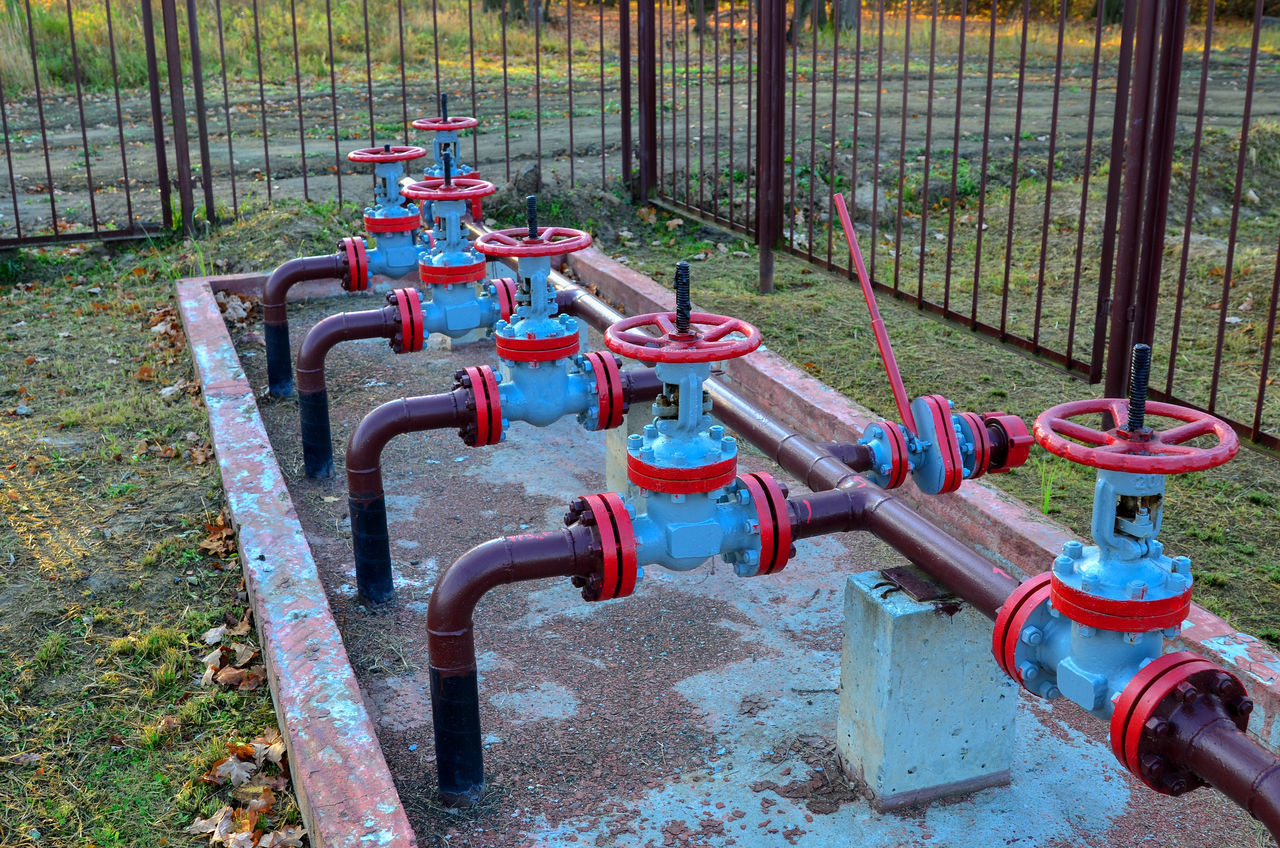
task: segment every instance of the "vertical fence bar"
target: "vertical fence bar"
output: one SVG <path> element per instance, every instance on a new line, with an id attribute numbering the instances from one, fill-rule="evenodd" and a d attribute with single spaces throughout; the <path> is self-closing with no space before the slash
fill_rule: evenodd
<path id="1" fill-rule="evenodd" d="M 50 160 L 48 138 L 44 109 L 44 101 L 40 79 L 40 73 L 36 50 L 36 45 L 32 13 L 30 0 L 25 1 L 28 35 L 28 42 L 33 74 L 37 111 L 40 127 L 46 174 L 46 187 L 48 192 L 51 212 L 51 227 L 54 234 L 58 233 L 58 223 L 57 208 Z M 157 130 L 162 133 L 162 122 L 156 122 Z M 144 0 L 148 5 L 150 0 Z"/>
<path id="2" fill-rule="evenodd" d="M 253 0 L 252 7 L 253 12 L 255 51 L 258 78 L 259 108 L 261 130 L 263 138 L 264 164 L 264 172 L 266 181 L 268 204 L 272 198 L 272 181 L 270 168 L 269 147 L 269 138 L 266 120 L 266 110 L 261 45 L 258 2 Z"/>
<path id="3" fill-rule="evenodd" d="M 920 302 L 924 302 L 924 273 L 928 248 L 928 229 L 929 193 L 932 159 L 932 125 L 933 121 L 936 60 L 936 48 L 938 36 L 938 1 L 934 0 L 931 11 L 929 66 L 926 108 L 925 157 L 921 193 L 921 212 L 920 227 L 921 231 L 920 254 L 917 260 L 917 297 Z"/>
<path id="4" fill-rule="evenodd" d="M 372 80 L 370 30 L 367 0 L 363 0 L 362 7 L 364 38 L 364 48 L 366 71 L 366 85 L 370 139 L 370 146 L 377 146 L 375 118 L 375 105 Z M 437 90 L 439 91 L 438 56 L 438 41 L 437 46 Z M 433 0 L 433 24 L 434 22 L 435 4 Z M 369 180 L 374 183 L 376 178 Z M 437 104 L 440 98 L 437 94 Z"/>
<path id="5" fill-rule="evenodd" d="M 796 207 L 797 173 L 796 139 L 798 96 L 798 36 L 800 0 L 795 0 L 792 26 L 787 30 L 791 48 L 791 85 L 790 138 L 789 142 L 790 160 L 790 190 L 786 209 L 789 218 L 793 218 Z M 789 224 L 787 228 L 787 243 L 789 249 L 795 250 L 795 227 Z"/>
<path id="6" fill-rule="evenodd" d="M 961 139 L 961 117 L 963 110 L 963 89 L 968 0 L 962 0 L 960 14 L 960 31 L 958 49 L 955 107 L 951 164 L 951 177 L 948 214 L 947 245 L 953 245 L 958 202 L 957 191 L 957 183 L 959 156 L 959 147 Z M 950 304 L 953 250 L 946 250 L 944 278 L 943 312 L 948 316 L 952 315 Z"/>
<path id="7" fill-rule="evenodd" d="M 1085 158 L 1082 179 L 1080 207 L 1077 222 L 1077 233 L 1076 252 L 1065 358 L 1069 367 L 1073 359 L 1080 286 L 1083 263 L 1084 238 L 1089 200 L 1089 185 L 1092 169 L 1095 117 L 1099 76 L 1102 29 L 1106 0 L 1098 0 L 1096 15 L 1095 37 L 1086 138 Z"/>
<path id="8" fill-rule="evenodd" d="M 431 111 L 434 115 L 436 109 L 440 107 L 442 101 L 441 96 L 443 92 L 440 70 L 439 51 L 439 42 L 438 7 L 437 0 L 432 0 L 432 41 L 435 83 L 435 100 Z M 368 50 L 368 29 L 367 6 L 366 1 L 365 11 L 366 55 Z M 504 38 L 503 47 L 504 69 L 506 60 L 505 37 L 505 6 L 504 9 Z M 505 88 L 505 74 L 504 76 L 504 90 Z"/>
<path id="9" fill-rule="evenodd" d="M 228 152 L 228 165 L 230 176 L 232 199 L 232 215 L 238 217 L 238 200 L 236 174 L 236 164 L 234 156 L 233 132 L 229 102 L 229 96 L 227 78 L 225 40 L 221 4 L 221 0 L 215 0 L 215 11 L 218 34 L 221 82 L 223 95 L 224 118 L 226 127 Z M 337 136 L 335 122 L 335 145 Z"/>
<path id="10" fill-rule="evenodd" d="M 473 0 L 467 0 L 468 36 L 469 53 L 468 57 L 469 65 L 471 100 L 471 115 L 478 116 L 480 111 L 478 102 L 475 58 L 476 54 L 475 47 L 473 11 Z M 478 128 L 470 133 L 473 149 L 471 160 L 474 168 L 479 168 L 478 145 L 478 139 L 479 133 Z"/>
<path id="11" fill-rule="evenodd" d="M 568 89 L 568 127 L 569 159 L 569 180 L 571 189 L 575 186 L 575 155 L 574 132 L 573 85 L 573 57 L 572 14 L 573 0 L 566 0 L 566 45 Z"/>
<path id="12" fill-rule="evenodd" d="M 727 208 L 728 214 L 728 222 L 732 228 L 734 222 L 734 205 L 736 169 L 735 148 L 736 143 L 735 132 L 736 103 L 735 96 L 735 75 L 736 53 L 735 34 L 736 0 L 729 0 L 730 13 L 729 22 L 729 120 L 728 124 L 729 136 L 728 155 L 729 159 Z"/>
<path id="13" fill-rule="evenodd" d="M 638 187 L 633 183 L 632 162 L 633 155 L 631 81 L 631 63 L 630 10 L 631 0 L 619 0 L 619 62 L 621 75 L 620 94 L 620 107 L 622 118 L 621 154 L 623 161 L 623 181 L 634 198 Z M 603 4 L 602 4 L 601 15 L 603 19 Z"/>
<path id="14" fill-rule="evenodd" d="M 854 201 L 853 205 L 856 212 L 859 176 L 858 167 L 860 112 L 861 67 L 862 63 L 861 49 L 862 41 L 863 8 L 860 0 L 856 3 L 857 19 L 855 26 L 854 67 L 854 83 L 851 170 L 851 191 Z M 847 274 L 852 279 L 855 274 L 854 265 L 851 255 L 847 249 L 844 254 Z M 875 188 L 873 184 L 872 188 L 873 206 L 874 205 Z M 856 218 L 851 218 L 851 222 L 856 226 Z M 874 253 L 874 243 L 870 246 Z"/>
<path id="15" fill-rule="evenodd" d="M 1005 263 L 1001 299 L 1000 330 L 999 338 L 1005 341 L 1007 328 L 1009 291 L 1013 258 L 1013 248 L 1016 219 L 1016 204 L 1019 179 L 1019 161 L 1024 98 L 1027 45 L 1029 30 L 1030 4 L 1029 0 L 1024 0 L 1023 7 L 1017 92 L 1010 183 L 1009 210 L 1004 259 Z"/>
<path id="16" fill-rule="evenodd" d="M 699 3 L 698 24 L 698 55 L 699 59 L 698 68 L 698 106 L 699 150 L 698 161 L 699 165 L 698 178 L 698 209 L 705 214 L 706 209 L 704 193 L 705 179 L 705 85 L 704 75 L 705 69 L 705 6 L 706 0 L 695 0 Z"/>
<path id="17" fill-rule="evenodd" d="M 810 127 L 810 153 L 809 162 L 810 172 L 807 215 L 808 221 L 807 257 L 813 260 L 814 222 L 816 216 L 814 210 L 814 196 L 818 165 L 816 153 L 817 119 L 818 34 L 818 12 L 822 4 L 819 0 L 814 0 L 811 5 L 812 13 L 812 30 L 811 35 L 812 47 L 811 66 Z M 794 209 L 788 209 L 787 215 L 791 229 L 794 229 Z M 794 149 L 791 154 L 794 160 Z M 798 32 L 796 38 L 798 42 Z"/>
<path id="18" fill-rule="evenodd" d="M 902 188 L 905 183 L 905 157 L 907 132 L 910 62 L 912 11 L 911 0 L 906 0 L 905 13 L 905 25 L 900 129 L 898 165 L 897 196 L 897 209 L 893 258 L 893 288 L 895 292 L 899 290 L 900 282 L 899 275 L 902 251 L 903 193 Z"/>
<path id="19" fill-rule="evenodd" d="M 402 114 L 402 138 L 405 145 L 409 145 L 409 126 L 405 44 L 403 0 L 397 0 L 396 5 L 398 40 L 398 51 Z M 304 163 L 304 191 L 305 189 L 305 149 L 303 153 Z M 295 37 L 295 65 L 297 60 L 296 51 L 296 34 Z M 474 56 L 474 48 L 468 55 Z M 470 14 L 470 2 L 468 2 L 468 11 Z"/>
<path id="20" fill-rule="evenodd" d="M 713 137 L 712 176 L 712 218 L 720 220 L 721 165 L 720 158 L 720 51 L 720 17 L 717 7 L 713 5 L 713 54 L 713 82 L 714 86 L 713 101 Z M 732 16 L 732 5 L 729 12 Z"/>
<path id="21" fill-rule="evenodd" d="M 750 75 L 754 61 L 757 77 L 759 76 L 759 59 L 753 30 L 758 12 L 758 3 L 763 0 L 747 0 L 747 69 L 748 79 L 746 83 L 747 93 L 747 117 L 751 116 L 756 104 L 752 101 L 759 83 L 754 86 L 750 84 Z M 759 219 L 758 215 L 753 219 L 750 214 L 752 191 L 753 159 L 752 155 L 753 135 L 750 124 L 745 119 L 743 128 L 746 144 L 746 178 L 744 182 L 744 212 L 743 221 L 744 227 L 750 230 Z M 759 202 L 760 191 L 757 184 L 756 190 L 757 206 Z M 753 141 L 759 143 L 758 131 Z"/>
<path id="22" fill-rule="evenodd" d="M 1197 114 L 1192 146 L 1192 158 L 1188 182 L 1186 213 L 1184 224 L 1174 317 L 1171 330 L 1165 390 L 1166 396 L 1173 393 L 1173 383 L 1184 304 L 1184 298 L 1199 173 L 1201 143 L 1205 118 L 1215 12 L 1215 0 L 1209 0 L 1206 10 L 1205 35 L 1200 75 Z"/>
<path id="23" fill-rule="evenodd" d="M 17 237 L 21 239 L 23 235 L 20 213 L 18 203 L 18 192 L 13 167 L 13 161 L 10 138 L 7 122 L 7 104 L 4 91 L 3 78 L 0 74 L 0 131 L 3 131 L 3 138 L 10 191 Z M 122 142 L 122 157 L 124 152 L 124 147 Z"/>
<path id="24" fill-rule="evenodd" d="M 204 94 L 203 65 L 195 0 L 187 0 L 188 34 L 190 45 L 192 68 L 192 79 L 196 118 L 196 126 L 201 167 L 201 180 L 205 201 L 205 218 L 211 224 L 216 224 L 218 220 L 216 210 L 209 140 L 208 122 Z"/>
<path id="25" fill-rule="evenodd" d="M 1141 204 L 1144 198 L 1149 146 L 1149 128 L 1152 124 L 1154 74 L 1158 44 L 1159 8 L 1150 2 L 1139 5 L 1137 23 L 1134 72 L 1131 99 L 1131 110 L 1126 130 L 1127 146 L 1124 164 L 1124 187 L 1117 240 L 1117 262 L 1113 297 L 1110 310 L 1111 332 L 1106 361 L 1105 394 L 1111 397 L 1123 397 L 1127 385 L 1131 343 L 1133 339 L 1133 306 L 1143 225 Z"/>
<path id="26" fill-rule="evenodd" d="M 161 105 L 159 75 L 154 34 L 154 23 L 151 5 L 151 0 L 142 0 L 141 5 L 147 66 L 153 136 L 157 159 L 157 179 L 161 201 L 163 226 L 167 230 L 172 227 L 172 207 L 169 184 L 164 128 L 164 118 Z"/>
<path id="27" fill-rule="evenodd" d="M 658 161 L 657 152 L 657 113 L 655 75 L 656 68 L 655 19 L 655 0 L 637 0 L 637 54 L 639 129 L 639 201 L 646 201 L 656 187 Z"/>
<path id="28" fill-rule="evenodd" d="M 1232 207 L 1232 214 L 1223 277 L 1223 284 L 1219 305 L 1219 313 L 1214 364 L 1207 408 L 1212 413 L 1216 408 L 1225 336 L 1226 321 L 1230 291 L 1233 280 L 1233 268 L 1241 201 L 1248 150 L 1248 142 L 1257 69 L 1264 0 L 1256 0 L 1241 130 Z"/>
<path id="29" fill-rule="evenodd" d="M 871 198 L 872 210 L 870 258 L 870 278 L 872 282 L 877 281 L 878 231 L 881 191 L 879 180 L 879 173 L 883 84 L 884 37 L 885 17 L 885 0 L 879 0 L 877 5 L 879 22 L 877 39 L 876 76 L 876 105 L 874 118 Z"/>
<path id="30" fill-rule="evenodd" d="M 110 0 L 104 2 L 107 29 L 109 53 L 111 65 L 114 101 L 117 118 L 117 132 L 121 155 L 122 175 L 126 206 L 126 218 L 129 230 L 134 228 L 134 219 L 132 203 L 132 191 L 129 178 L 127 149 L 124 136 L 124 129 L 114 34 L 114 26 Z M 3 97 L 0 93 L 0 110 L 3 110 Z"/>
<path id="31" fill-rule="evenodd" d="M 987 71 L 982 149 L 980 157 L 978 199 L 973 283 L 971 293 L 969 324 L 971 329 L 976 329 L 978 322 L 978 306 L 982 275 L 982 250 L 985 225 L 985 211 L 987 188 L 987 171 L 989 159 L 991 118 L 994 81 L 995 49 L 998 15 L 998 0 L 991 0 L 988 41 Z"/>
<path id="32" fill-rule="evenodd" d="M 837 184 L 837 138 L 836 129 L 838 121 L 838 98 L 841 18 L 840 2 L 834 2 L 833 7 L 832 27 L 833 35 L 832 72 L 832 93 L 830 110 L 831 122 L 831 131 L 829 137 L 829 150 L 828 175 L 832 191 L 827 199 L 827 240 L 826 263 L 829 270 L 832 266 L 834 251 L 834 234 L 835 226 L 834 195 Z"/>
<path id="33" fill-rule="evenodd" d="M 691 189 L 690 185 L 692 177 L 691 160 L 691 153 L 692 145 L 691 140 L 690 107 L 691 103 L 690 92 L 691 83 L 690 68 L 690 40 L 689 16 L 686 8 L 684 16 L 684 60 L 685 69 L 684 73 L 685 145 L 685 203 L 690 204 Z"/>
<path id="34" fill-rule="evenodd" d="M 161 0 L 166 49 L 166 60 L 169 84 L 176 165 L 178 178 L 182 225 L 184 234 L 190 236 L 194 234 L 194 208 L 190 167 L 189 141 L 187 132 L 185 102 L 182 79 L 181 48 L 177 27 L 176 0 Z"/>
<path id="35" fill-rule="evenodd" d="M 657 33 L 656 62 L 657 80 L 655 92 L 655 106 L 657 122 L 656 128 L 658 145 L 656 179 L 655 187 L 659 195 L 663 194 L 662 186 L 666 171 L 666 123 L 662 113 L 661 98 L 665 96 L 665 67 L 666 63 L 664 43 L 665 33 L 664 21 L 666 0 L 657 0 Z"/>
<path id="36" fill-rule="evenodd" d="M 1039 353 L 1042 310 L 1046 283 L 1048 235 L 1051 217 L 1051 210 L 1061 87 L 1067 10 L 1067 0 L 1061 0 L 1058 27 L 1058 38 L 1055 62 L 1054 90 L 1052 100 L 1048 155 L 1046 167 L 1044 206 L 1041 229 L 1041 238 L 1032 339 L 1033 352 Z M 1069 359 L 1066 365 L 1070 368 Z"/>
<path id="37" fill-rule="evenodd" d="M 783 157 L 784 128 L 777 117 L 785 112 L 785 48 L 786 0 L 759 0 L 759 51 L 757 65 L 758 109 L 757 116 L 757 197 L 755 227 L 759 244 L 759 292 L 768 294 L 774 291 L 774 249 L 781 235 Z"/>
<path id="38" fill-rule="evenodd" d="M 336 85 L 336 63 L 334 55 L 331 0 L 326 0 L 326 21 L 328 40 L 328 53 L 330 77 L 330 95 L 334 150 L 334 169 L 337 185 L 337 199 L 340 206 L 343 202 L 342 185 L 343 160 L 341 154 L 337 112 Z"/>
<path id="39" fill-rule="evenodd" d="M 1089 379 L 1092 384 L 1102 379 L 1103 362 L 1106 356 L 1106 343 L 1111 300 L 1111 284 L 1116 270 L 1117 222 L 1122 184 L 1125 171 L 1125 142 L 1134 47 L 1137 4 L 1125 2 L 1121 26 L 1120 47 L 1116 77 L 1116 88 L 1107 194 L 1104 214 L 1103 233 Z"/>
<path id="40" fill-rule="evenodd" d="M 501 21 L 501 32 L 503 92 L 503 135 L 504 139 L 506 179 L 509 183 L 511 179 L 510 124 L 509 89 L 509 73 L 507 55 L 507 31 L 509 12 L 509 0 L 504 0 Z"/>
<path id="41" fill-rule="evenodd" d="M 670 80 L 671 86 L 671 132 L 670 136 L 671 152 L 671 157 L 669 174 L 670 178 L 670 189 L 668 197 L 672 199 L 676 198 L 676 177 L 679 158 L 677 124 L 679 116 L 677 86 L 677 45 L 678 27 L 676 22 L 677 8 L 676 0 L 671 0 L 668 33 L 670 38 L 671 50 Z"/>
<path id="42" fill-rule="evenodd" d="M 604 64 L 605 47 L 604 32 L 604 5 L 600 3 L 597 16 L 599 27 L 599 91 L 600 127 L 601 189 L 606 188 L 608 184 L 607 169 L 606 110 L 604 77 L 605 73 Z M 624 115 L 624 123 L 630 121 L 630 115 Z M 627 14 L 624 9 L 622 14 Z"/>
<path id="43" fill-rule="evenodd" d="M 66 0 L 66 7 L 68 26 L 68 34 L 72 59 L 72 65 L 75 82 L 76 98 L 81 134 L 92 228 L 96 234 L 100 230 L 96 208 L 95 188 L 93 180 L 83 103 L 84 99 L 80 80 L 81 74 L 78 59 L 78 54 L 71 0 Z"/>
<path id="44" fill-rule="evenodd" d="M 541 75 L 541 39 L 542 7 L 541 0 L 534 0 L 528 7 L 534 19 L 535 53 L 535 119 L 536 153 L 539 172 L 541 174 L 543 165 L 542 158 L 542 120 L 541 97 L 542 80 Z"/>
<path id="45" fill-rule="evenodd" d="M 1270 364 L 1275 339 L 1277 319 L 1277 309 L 1280 304 L 1280 244 L 1277 244 L 1277 259 L 1270 299 L 1270 306 L 1259 379 L 1251 430 L 1251 438 L 1257 442 L 1262 433 L 1261 429 L 1263 410 L 1269 378 Z"/>
<path id="46" fill-rule="evenodd" d="M 308 169 L 305 139 L 305 129 L 304 110 L 301 89 L 301 80 L 296 8 L 296 0 L 290 0 L 290 12 L 293 52 L 293 60 L 295 72 L 295 94 L 298 113 L 298 126 L 304 199 L 310 201 L 307 173 Z M 194 0 L 188 0 L 188 4 L 194 4 Z"/>

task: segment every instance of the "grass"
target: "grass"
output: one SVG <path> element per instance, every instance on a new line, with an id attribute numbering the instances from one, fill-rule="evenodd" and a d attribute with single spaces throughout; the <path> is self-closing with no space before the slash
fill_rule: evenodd
<path id="1" fill-rule="evenodd" d="M 267 688 L 243 692 L 200 686 L 205 631 L 228 615 L 240 617 L 246 608 L 235 558 L 210 558 L 198 547 L 206 525 L 224 505 L 215 464 L 187 450 L 209 445 L 201 397 L 183 391 L 165 399 L 159 389 L 194 377 L 181 337 L 162 344 L 151 322 L 171 319 L 173 277 L 208 270 L 269 267 L 298 253 L 330 250 L 336 230 L 350 226 L 354 210 L 298 207 L 224 228 L 199 244 L 167 239 L 106 248 L 75 245 L 5 254 L 0 265 L 0 457 L 0 571 L 0 846 L 134 846 L 184 843 L 179 831 L 231 801 L 229 789 L 207 785 L 199 777 L 227 753 L 228 741 L 244 742 L 276 723 Z M 290 796 L 280 792 L 269 826 L 298 823 L 298 811 Z M 151 446 L 178 447 L 172 456 Z M 31 415 L 13 414 L 20 403 Z"/>

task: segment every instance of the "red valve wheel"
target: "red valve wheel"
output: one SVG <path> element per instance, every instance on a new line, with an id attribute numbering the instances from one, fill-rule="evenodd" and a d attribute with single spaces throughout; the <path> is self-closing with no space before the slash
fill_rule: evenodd
<path id="1" fill-rule="evenodd" d="M 420 147 L 414 147 L 402 144 L 390 144 L 385 147 L 363 147 L 358 150 L 354 150 L 347 154 L 347 158 L 354 162 L 402 162 L 412 159 L 420 159 L 428 153 Z"/>
<path id="2" fill-rule="evenodd" d="M 737 318 L 708 313 L 694 312 L 690 314 L 690 332 L 679 333 L 676 326 L 676 312 L 643 314 L 626 318 L 610 326 L 605 333 L 605 345 L 615 353 L 644 362 L 681 363 L 704 363 L 740 357 L 754 351 L 761 343 L 760 331 L 753 325 Z M 651 326 L 661 330 L 665 334 L 657 338 L 638 331 Z M 740 333 L 744 338 L 732 339 L 724 338 L 733 333 Z"/>
<path id="3" fill-rule="evenodd" d="M 428 118 L 422 118 L 414 120 L 411 125 L 415 129 L 427 131 L 457 131 L 475 128 L 479 123 L 476 118 L 465 116 L 455 116 L 443 117 L 437 116 Z"/>
<path id="4" fill-rule="evenodd" d="M 489 256 L 518 257 L 554 256 L 581 250 L 593 244 L 591 235 L 580 230 L 563 227 L 545 227 L 537 229 L 538 237 L 533 239 L 528 238 L 528 228 L 520 227 L 485 233 L 474 241 L 475 249 Z"/>
<path id="5" fill-rule="evenodd" d="M 1132 473 L 1177 474 L 1201 471 L 1223 464 L 1235 455 L 1239 447 L 1238 437 L 1226 423 L 1207 413 L 1167 403 L 1146 402 L 1146 415 L 1173 419 L 1184 423 L 1164 431 L 1148 430 L 1132 434 L 1117 427 L 1105 432 L 1070 420 L 1083 415 L 1110 413 L 1116 422 L 1128 422 L 1129 404 L 1127 399 L 1103 398 L 1062 403 L 1040 414 L 1034 425 L 1034 437 L 1046 450 L 1075 462 L 1095 468 Z M 1184 442 L 1205 435 L 1217 436 L 1217 444 L 1208 448 L 1188 446 Z"/>
<path id="6" fill-rule="evenodd" d="M 444 201 L 456 201 L 475 200 L 496 193 L 496 186 L 486 181 L 468 177 L 454 177 L 447 186 L 443 178 L 430 178 L 416 182 L 402 189 L 401 194 L 407 198 L 415 200 Z"/>

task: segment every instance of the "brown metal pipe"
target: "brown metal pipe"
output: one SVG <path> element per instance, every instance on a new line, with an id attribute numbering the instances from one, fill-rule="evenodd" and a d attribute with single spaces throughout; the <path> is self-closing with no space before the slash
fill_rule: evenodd
<path id="1" fill-rule="evenodd" d="M 305 336 L 297 358 L 296 373 L 300 427 L 305 473 L 310 478 L 329 478 L 333 471 L 333 451 L 325 371 L 326 354 L 340 342 L 368 338 L 394 338 L 400 331 L 399 313 L 395 307 L 387 306 L 382 309 L 342 313 L 326 317 L 314 326 Z"/>
<path id="2" fill-rule="evenodd" d="M 287 261 L 275 269 L 265 282 L 262 296 L 269 393 L 277 397 L 287 397 L 293 392 L 293 379 L 291 363 L 291 350 L 285 304 L 288 290 L 297 283 L 309 280 L 332 278 L 342 279 L 345 283 L 350 272 L 345 253 L 338 253 L 330 255 L 303 257 Z"/>
<path id="3" fill-rule="evenodd" d="M 1173 738 L 1184 737 L 1188 739 L 1178 758 L 1182 764 L 1233 801 L 1266 826 L 1273 838 L 1280 842 L 1280 759 L 1240 731 L 1218 699 L 1211 697 L 1202 698 L 1206 703 L 1191 710 L 1180 710 L 1171 717 Z"/>

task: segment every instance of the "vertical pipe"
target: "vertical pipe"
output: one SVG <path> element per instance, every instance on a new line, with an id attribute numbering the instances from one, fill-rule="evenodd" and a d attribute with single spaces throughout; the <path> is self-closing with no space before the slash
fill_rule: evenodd
<path id="1" fill-rule="evenodd" d="M 96 234 L 100 229 L 96 209 L 95 189 L 92 172 L 83 103 L 84 99 L 80 79 L 81 74 L 78 59 L 78 54 L 71 0 L 66 0 L 66 7 L 73 73 L 75 80 L 76 99 L 82 139 L 82 144 L 92 227 Z"/>
<path id="2" fill-rule="evenodd" d="M 258 4 L 257 0 L 253 0 L 252 6 L 254 25 L 254 42 L 258 79 L 259 105 L 260 122 L 263 139 L 264 165 L 268 203 L 272 200 L 272 184 L 269 154 L 269 139 L 266 120 L 266 110 L 261 49 L 261 41 Z"/>
<path id="3" fill-rule="evenodd" d="M 781 235 L 782 198 L 781 181 L 783 170 L 783 126 L 778 116 L 785 113 L 785 52 L 786 0 L 759 0 L 759 57 L 757 63 L 758 110 L 757 115 L 757 197 L 755 227 L 759 244 L 759 292 L 766 294 L 774 291 L 774 249 Z"/>
<path id="4" fill-rule="evenodd" d="M 340 137 L 337 116 L 336 85 L 336 65 L 334 55 L 331 0 L 326 0 L 326 23 L 328 39 L 328 53 L 330 77 L 330 95 L 335 163 L 334 169 L 337 183 L 337 199 L 340 207 L 343 201 L 342 188 L 342 174 L 344 163 L 340 148 Z"/>
<path id="5" fill-rule="evenodd" d="M 639 149 L 639 201 L 646 201 L 655 188 L 657 176 L 657 132 L 656 123 L 657 113 L 655 75 L 655 0 L 637 0 L 637 37 L 636 48 L 638 69 Z"/>
<path id="6" fill-rule="evenodd" d="M 307 176 L 308 169 L 305 142 L 305 126 L 301 88 L 300 62 L 297 29 L 296 0 L 290 0 L 290 11 L 294 66 L 295 72 L 295 94 L 298 113 L 298 126 L 301 160 L 301 167 L 304 192 L 304 199 L 310 200 Z M 194 8 L 194 0 L 188 0 L 189 7 Z"/>
<path id="7" fill-rule="evenodd" d="M 196 123 L 201 166 L 201 178 L 206 210 L 205 215 L 208 222 L 215 225 L 218 221 L 216 211 L 210 150 L 208 124 L 204 93 L 202 51 L 200 45 L 199 27 L 195 0 L 187 0 L 188 31 L 191 51 L 193 92 L 195 101 Z"/>
<path id="8" fill-rule="evenodd" d="M 58 219 L 54 185 L 51 168 L 47 130 L 43 106 L 44 102 L 40 81 L 40 73 L 37 58 L 34 28 L 30 0 L 25 1 L 29 50 L 32 66 L 37 111 L 40 127 L 46 174 L 46 185 L 49 197 L 51 213 L 51 231 L 56 234 L 58 230 Z M 156 81 L 153 115 L 156 119 L 156 130 L 160 137 L 159 144 L 163 146 L 163 116 L 159 114 L 158 101 L 158 80 Z M 144 0 L 148 13 L 150 0 Z M 167 191 L 167 186 L 163 186 L 163 191 Z M 166 219 L 166 227 L 170 223 Z"/>
<path id="9" fill-rule="evenodd" d="M 190 236 L 194 234 L 194 214 L 190 165 L 189 141 L 187 131 L 184 89 L 182 79 L 181 48 L 177 26 L 176 0 L 162 0 L 162 10 L 165 35 L 166 57 L 170 95 L 176 164 L 178 176 L 182 226 L 184 234 Z"/>

